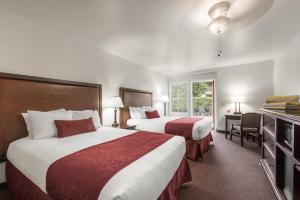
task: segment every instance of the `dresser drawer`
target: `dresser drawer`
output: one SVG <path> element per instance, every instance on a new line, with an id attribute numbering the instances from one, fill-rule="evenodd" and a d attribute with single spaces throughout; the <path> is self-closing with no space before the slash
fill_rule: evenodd
<path id="1" fill-rule="evenodd" d="M 275 133 L 275 119 L 272 117 L 264 114 L 263 117 L 263 127 L 267 128 L 268 129 L 273 133 Z"/>
<path id="2" fill-rule="evenodd" d="M 269 132 L 264 130 L 263 139 L 264 144 L 270 149 L 273 154 L 274 155 L 275 155 L 276 147 L 275 139 L 274 136 L 272 136 Z"/>
<path id="3" fill-rule="evenodd" d="M 264 160 L 265 160 L 268 167 L 272 176 L 273 180 L 274 182 L 275 180 L 275 174 L 276 164 L 275 160 L 268 150 L 268 149 L 264 147 Z"/>

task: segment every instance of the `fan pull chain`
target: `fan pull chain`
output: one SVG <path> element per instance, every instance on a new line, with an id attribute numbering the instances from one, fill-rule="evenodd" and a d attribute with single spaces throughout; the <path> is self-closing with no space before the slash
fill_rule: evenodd
<path id="1" fill-rule="evenodd" d="M 220 57 L 222 53 L 222 43 L 221 38 L 222 40 L 221 35 L 221 34 L 222 33 L 218 32 L 218 57 Z"/>

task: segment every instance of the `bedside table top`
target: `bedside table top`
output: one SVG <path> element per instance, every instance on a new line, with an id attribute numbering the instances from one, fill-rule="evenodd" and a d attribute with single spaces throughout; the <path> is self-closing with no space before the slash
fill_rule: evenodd
<path id="1" fill-rule="evenodd" d="M 128 125 L 124 126 L 120 126 L 120 125 L 116 127 L 114 127 L 111 125 L 106 125 L 108 126 L 103 126 L 106 127 L 117 128 L 124 129 L 135 130 L 136 126 L 126 126 Z"/>
<path id="2" fill-rule="evenodd" d="M 0 156 L 0 164 L 2 162 L 6 162 L 7 160 L 6 156 Z"/>

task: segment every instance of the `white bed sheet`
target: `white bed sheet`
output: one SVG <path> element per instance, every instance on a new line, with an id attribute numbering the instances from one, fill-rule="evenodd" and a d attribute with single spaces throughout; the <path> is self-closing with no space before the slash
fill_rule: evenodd
<path id="1" fill-rule="evenodd" d="M 182 117 L 176 117 L 170 116 L 168 117 L 163 117 L 152 119 L 131 119 L 127 120 L 127 125 L 130 126 L 136 126 L 136 130 L 148 131 L 161 133 L 165 133 L 165 124 L 170 121 L 177 119 Z M 204 117 L 203 119 L 194 124 L 193 128 L 192 137 L 193 135 L 193 140 L 199 140 L 207 136 L 210 132 L 212 128 L 212 118 L 210 117 Z"/>
<path id="2" fill-rule="evenodd" d="M 184 138 L 176 136 L 126 167 L 113 176 L 102 189 L 98 199 L 157 199 L 161 193 L 166 187 L 176 171 L 185 154 L 185 143 Z M 60 139 L 56 138 L 49 138 L 38 140 L 33 140 L 29 138 L 20 139 L 10 144 L 7 154 L 9 161 L 20 171 L 43 191 L 46 193 L 46 174 L 50 165 L 57 160 L 65 156 L 82 149 L 131 134 L 137 131 L 103 127 L 94 132 L 77 135 Z"/>

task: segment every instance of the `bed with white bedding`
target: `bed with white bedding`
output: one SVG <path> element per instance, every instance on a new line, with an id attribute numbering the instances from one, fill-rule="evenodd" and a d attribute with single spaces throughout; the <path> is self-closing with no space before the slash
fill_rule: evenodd
<path id="1" fill-rule="evenodd" d="M 153 131 L 161 133 L 166 133 L 174 135 L 178 135 L 184 137 L 186 141 L 186 155 L 188 159 L 196 160 L 203 157 L 202 154 L 208 150 L 211 142 L 213 139 L 211 131 L 212 127 L 212 117 L 162 117 L 153 105 L 153 95 L 151 91 L 147 91 L 143 90 L 127 88 L 120 88 L 120 95 L 124 104 L 124 108 L 120 110 L 120 122 L 121 126 L 136 126 L 135 128 L 138 130 Z"/>
<path id="2" fill-rule="evenodd" d="M 182 183 L 192 180 L 191 175 L 185 156 L 185 143 L 183 137 L 161 137 L 161 134 L 153 133 L 148 133 L 102 127 L 96 131 L 97 126 L 101 126 L 102 104 L 102 92 L 101 85 L 97 84 L 68 81 L 12 74 L 0 73 L 1 98 L 0 103 L 5 106 L 0 107 L 1 118 L 0 129 L 0 156 L 6 156 L 6 182 L 12 199 L 48 200 L 55 199 L 162 199 L 167 198 L 176 199 L 176 195 Z M 51 196 L 52 187 L 56 190 L 76 188 L 68 194 L 62 192 L 60 196 Z M 81 182 L 85 176 L 91 179 L 84 180 L 87 186 L 94 184 L 92 190 L 80 190 L 86 185 Z M 95 188 L 97 182 L 102 176 L 102 171 L 106 180 L 101 182 L 101 189 Z M 67 184 L 54 184 L 56 177 L 64 183 L 71 180 L 80 181 Z M 89 192 L 96 194 L 93 198 L 79 198 L 83 195 L 89 195 Z M 93 171 L 85 170 L 90 167 L 97 170 Z M 107 160 L 113 160 L 109 164 L 105 164 Z M 131 149 L 140 149 L 139 153 Z M 144 145 L 140 145 L 140 141 L 144 142 Z M 60 173 L 53 173 L 60 169 Z M 138 156 L 132 156 L 138 153 Z"/>
<path id="3" fill-rule="evenodd" d="M 136 130 L 151 131 L 161 133 L 165 133 L 165 124 L 169 122 L 180 118 L 181 117 L 169 116 L 167 117 L 163 117 L 151 119 L 146 119 L 136 118 L 132 119 L 132 118 L 127 120 L 127 125 L 130 126 L 136 126 Z M 211 131 L 212 127 L 212 118 L 210 117 L 204 117 L 203 119 L 194 124 L 193 130 L 192 134 L 193 140 L 199 140 L 206 137 Z"/>
<path id="4" fill-rule="evenodd" d="M 105 185 L 101 191 L 98 199 L 157 199 L 167 186 L 171 180 L 183 159 L 185 155 L 185 142 L 183 137 L 175 136 L 168 141 L 152 151 L 124 168 L 113 176 Z M 24 138 L 17 140 L 10 144 L 7 154 L 8 160 L 24 175 L 41 190 L 46 194 L 46 179 L 47 171 L 50 165 L 57 160 L 63 157 L 94 145 L 103 143 L 135 133 L 137 131 L 102 127 L 95 132 L 76 135 L 64 138 L 60 138 L 55 137 L 36 140 L 28 138 Z"/>

